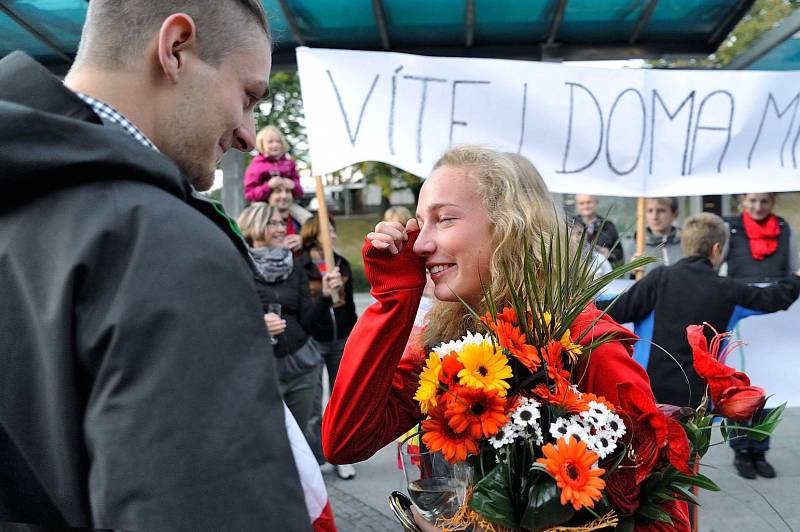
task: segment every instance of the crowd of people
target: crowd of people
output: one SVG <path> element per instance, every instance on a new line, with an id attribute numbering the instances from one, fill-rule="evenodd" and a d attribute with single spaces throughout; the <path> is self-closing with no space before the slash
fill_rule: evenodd
<path id="1" fill-rule="evenodd" d="M 353 297 L 353 267 L 339 252 L 327 263 L 323 233 L 336 245 L 336 221 L 315 216 L 297 203 L 304 193 L 284 135 L 272 125 L 256 133 L 253 109 L 268 90 L 272 36 L 259 0 L 204 2 L 128 0 L 123 11 L 112 0 L 91 0 L 76 60 L 63 82 L 25 54 L 15 53 L 0 60 L 0 143 L 6 196 L 0 203 L 0 297 L 7 309 L 0 327 L 0 522 L 137 530 L 336 530 L 318 465 L 329 460 L 343 480 L 357 475 L 353 463 L 366 459 L 420 422 L 421 414 L 413 395 L 426 348 L 480 326 L 461 302 L 486 311 L 484 281 L 489 281 L 498 307 L 511 302 L 500 264 L 520 264 L 519 249 L 567 219 L 532 163 L 523 157 L 476 146 L 453 147 L 437 162 L 421 190 L 415 213 L 394 207 L 364 240 L 364 268 L 375 302 L 358 318 Z M 633 321 L 656 309 L 656 337 L 682 324 L 707 321 L 724 330 L 736 304 L 764 312 L 787 308 L 800 294 L 796 242 L 787 222 L 773 213 L 775 194 L 744 194 L 741 214 L 725 222 L 713 215 L 696 215 L 677 228 L 678 208 L 674 198 L 648 199 L 646 252 L 661 261 L 607 310 L 618 322 Z M 700 394 L 685 347 L 670 347 L 680 370 L 654 355 L 645 369 L 630 357 L 634 335 L 589 304 L 572 326 L 592 337 L 616 333 L 586 364 L 579 388 L 616 401 L 618 381 L 660 401 L 694 405 Z M 243 176 L 247 206 L 235 221 L 201 192 L 210 188 L 219 159 L 230 149 L 259 152 Z M 599 272 L 626 261 L 615 225 L 597 214 L 597 200 L 578 194 L 574 224 L 585 232 Z M 734 439 L 735 464 L 742 477 L 776 476 L 765 455 L 769 442 Z M 668 500 L 662 506 L 679 530 L 688 530 L 687 504 Z M 691 379 L 689 389 L 674 385 L 685 371 Z M 694 312 L 675 315 L 676 299 Z M 323 388 L 332 390 L 323 414 Z M 714 272 L 725 261 L 726 279 Z M 745 283 L 775 283 L 758 289 Z"/>

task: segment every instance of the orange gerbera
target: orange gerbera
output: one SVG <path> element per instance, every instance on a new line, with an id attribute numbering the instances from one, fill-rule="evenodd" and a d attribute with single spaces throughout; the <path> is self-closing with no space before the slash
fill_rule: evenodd
<path id="1" fill-rule="evenodd" d="M 448 386 L 457 385 L 459 381 L 458 376 L 459 372 L 464 369 L 464 364 L 458 360 L 458 352 L 452 351 L 441 360 L 440 381 Z"/>
<path id="2" fill-rule="evenodd" d="M 533 389 L 533 393 L 537 396 L 544 402 L 559 406 L 571 413 L 578 413 L 586 409 L 587 402 L 572 388 L 566 380 L 562 379 L 558 379 L 555 384 L 555 390 L 551 391 L 549 387 L 545 384 L 539 384 Z"/>
<path id="3" fill-rule="evenodd" d="M 447 403 L 445 414 L 449 426 L 456 432 L 467 432 L 473 438 L 478 439 L 495 435 L 508 420 L 506 412 L 506 400 L 495 390 L 479 389 L 464 387 L 450 388 L 447 394 Z"/>
<path id="4" fill-rule="evenodd" d="M 559 438 L 556 446 L 550 443 L 541 448 L 546 458 L 541 458 L 536 461 L 543 464 L 556 481 L 558 486 L 561 490 L 561 505 L 571 504 L 577 512 L 583 507 L 592 508 L 595 502 L 601 498 L 601 492 L 605 486 L 605 481 L 599 477 L 606 472 L 601 468 L 592 469 L 592 465 L 598 461 L 598 455 L 588 449 L 583 441 L 571 437 L 569 438 Z"/>
<path id="5" fill-rule="evenodd" d="M 562 361 L 563 345 L 558 341 L 552 340 L 547 343 L 546 348 L 541 350 L 542 356 L 547 365 L 547 374 L 550 379 L 557 382 L 560 379 L 568 379 L 570 375 L 570 372 L 563 369 L 563 359 Z"/>
<path id="6" fill-rule="evenodd" d="M 604 404 L 609 410 L 613 411 L 617 409 L 615 405 L 602 396 L 598 396 L 592 393 L 586 393 L 582 394 L 581 400 L 588 406 L 589 402 L 593 401 L 599 403 Z"/>
<path id="7" fill-rule="evenodd" d="M 492 328 L 497 335 L 499 344 L 524 365 L 534 374 L 541 365 L 541 360 L 537 348 L 527 343 L 526 335 L 517 327 L 506 321 L 498 321 Z"/>
<path id="8" fill-rule="evenodd" d="M 444 406 L 442 405 L 430 411 L 430 417 L 421 423 L 421 427 L 424 433 L 422 438 L 429 451 L 435 452 L 440 451 L 448 462 L 454 463 L 466 460 L 468 454 L 477 455 L 479 451 L 477 443 L 467 432 L 459 433 L 452 429 L 448 424 L 444 414 Z"/>
<path id="9" fill-rule="evenodd" d="M 504 307 L 502 311 L 493 318 L 491 312 L 487 312 L 481 317 L 481 321 L 492 330 L 497 322 L 506 322 L 516 326 L 519 320 L 514 309 L 510 307 Z"/>

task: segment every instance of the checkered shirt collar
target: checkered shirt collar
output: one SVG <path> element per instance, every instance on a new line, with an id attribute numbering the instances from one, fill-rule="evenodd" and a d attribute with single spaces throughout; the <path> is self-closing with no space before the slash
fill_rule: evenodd
<path id="1" fill-rule="evenodd" d="M 103 102 L 83 93 L 75 91 L 75 94 L 82 100 L 90 106 L 99 117 L 115 124 L 119 126 L 141 144 L 156 151 L 159 151 L 157 147 L 134 125 L 113 107 Z"/>

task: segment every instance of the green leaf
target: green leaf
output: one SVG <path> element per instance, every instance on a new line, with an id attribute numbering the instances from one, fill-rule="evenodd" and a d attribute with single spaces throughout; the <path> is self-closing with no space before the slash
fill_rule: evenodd
<path id="1" fill-rule="evenodd" d="M 774 409 L 753 427 L 741 427 L 741 430 L 748 432 L 749 437 L 758 441 L 762 441 L 772 434 L 772 433 L 782 418 L 782 415 L 786 407 L 786 403 L 784 403 Z"/>
<path id="2" fill-rule="evenodd" d="M 719 426 L 720 432 L 722 436 L 723 440 L 727 441 L 730 433 L 730 431 L 727 426 L 726 420 L 722 420 Z"/>
<path id="3" fill-rule="evenodd" d="M 651 520 L 664 522 L 668 524 L 672 524 L 672 520 L 668 513 L 661 509 L 658 505 L 652 503 L 648 503 L 640 506 L 635 514 Z"/>
<path id="4" fill-rule="evenodd" d="M 541 475 L 531 488 L 529 492 L 528 503 L 520 523 L 520 527 L 531 530 L 542 530 L 568 521 L 575 513 L 572 507 L 568 505 L 562 505 L 560 501 L 561 490 L 557 487 L 555 479 L 548 475 Z"/>
<path id="5" fill-rule="evenodd" d="M 693 476 L 689 476 L 681 473 L 678 473 L 673 476 L 673 481 L 685 485 L 690 485 L 711 491 L 720 491 L 720 487 L 709 478 L 699 473 L 698 473 Z"/>
<path id="6" fill-rule="evenodd" d="M 680 488 L 674 487 L 674 494 L 676 499 L 682 500 L 688 503 L 697 505 L 698 506 L 702 506 L 699 502 L 693 495 L 686 491 Z"/>
<path id="7" fill-rule="evenodd" d="M 502 525 L 508 528 L 518 528 L 518 523 L 514 511 L 509 483 L 509 473 L 506 462 L 501 462 L 477 483 L 469 502 L 469 506 L 488 520 Z"/>

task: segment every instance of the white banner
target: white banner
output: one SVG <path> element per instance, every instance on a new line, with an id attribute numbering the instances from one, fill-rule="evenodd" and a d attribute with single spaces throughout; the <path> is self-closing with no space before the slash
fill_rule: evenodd
<path id="1" fill-rule="evenodd" d="M 679 71 L 636 69 L 604 69 L 525 61 L 429 57 L 395 53 L 297 48 L 297 59 L 307 124 L 313 172 L 326 174 L 356 162 L 372 160 L 387 162 L 424 178 L 434 163 L 451 144 L 476 143 L 511 152 L 519 152 L 534 162 L 552 191 L 623 196 L 667 196 L 800 190 L 800 121 L 798 117 L 800 72 Z"/>

